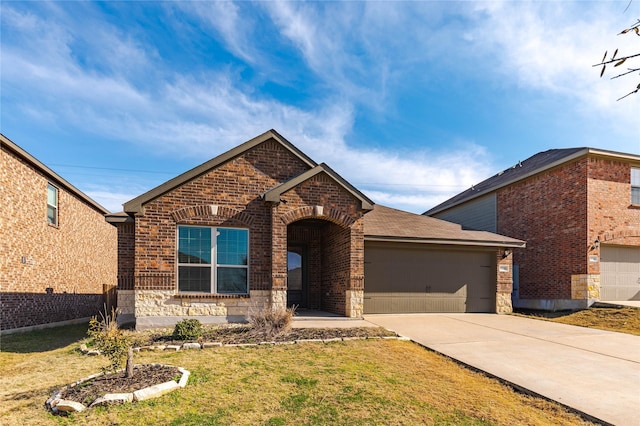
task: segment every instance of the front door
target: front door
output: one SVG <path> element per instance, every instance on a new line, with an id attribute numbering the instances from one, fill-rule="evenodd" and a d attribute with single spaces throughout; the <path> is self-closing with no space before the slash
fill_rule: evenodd
<path id="1" fill-rule="evenodd" d="M 296 305 L 298 307 L 305 308 L 307 304 L 306 265 L 306 251 L 304 246 L 300 245 L 292 245 L 288 247 L 287 258 L 287 305 L 290 306 Z"/>

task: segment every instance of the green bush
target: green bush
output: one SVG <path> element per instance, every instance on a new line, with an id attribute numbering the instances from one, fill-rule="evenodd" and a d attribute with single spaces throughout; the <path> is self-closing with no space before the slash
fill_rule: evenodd
<path id="1" fill-rule="evenodd" d="M 202 336 L 202 325 L 200 321 L 196 319 L 183 319 L 176 324 L 173 333 L 173 337 L 179 340 L 196 340 Z"/>

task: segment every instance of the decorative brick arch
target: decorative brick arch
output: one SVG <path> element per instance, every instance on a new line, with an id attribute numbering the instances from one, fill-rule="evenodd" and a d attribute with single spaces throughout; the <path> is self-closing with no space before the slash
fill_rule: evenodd
<path id="1" fill-rule="evenodd" d="M 316 219 L 323 219 L 331 222 L 344 228 L 349 228 L 357 220 L 349 215 L 348 215 L 337 209 L 329 208 L 321 206 L 305 206 L 307 207 L 302 207 L 284 214 L 281 218 L 285 225 L 288 225 L 296 221 L 313 218 Z"/>
<path id="2" fill-rule="evenodd" d="M 192 218 L 201 217 L 213 217 L 225 219 L 233 219 L 239 221 L 250 227 L 253 222 L 253 217 L 245 212 L 225 206 L 213 205 L 199 205 L 197 206 L 191 206 L 179 209 L 171 212 L 171 215 L 176 222 L 181 222 Z"/>

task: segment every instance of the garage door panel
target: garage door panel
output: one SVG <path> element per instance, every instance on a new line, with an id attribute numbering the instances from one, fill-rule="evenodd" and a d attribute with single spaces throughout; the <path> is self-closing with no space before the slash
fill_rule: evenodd
<path id="1" fill-rule="evenodd" d="M 495 262 L 493 253 L 484 251 L 475 251 L 427 250 L 423 247 L 418 248 L 398 245 L 385 246 L 367 244 L 365 248 L 365 290 L 364 313 L 452 312 L 493 312 L 495 301 Z"/>
<path id="2" fill-rule="evenodd" d="M 600 279 L 601 281 L 600 299 L 604 301 L 615 301 L 640 300 L 640 247 L 617 246 L 601 245 Z"/>
<path id="3" fill-rule="evenodd" d="M 364 309 L 366 313 L 411 313 L 434 312 L 465 312 L 465 305 L 466 297 L 453 297 L 450 295 L 426 295 L 423 293 L 396 293 L 392 294 L 384 293 L 377 293 L 369 294 L 368 292 L 364 299 Z"/>

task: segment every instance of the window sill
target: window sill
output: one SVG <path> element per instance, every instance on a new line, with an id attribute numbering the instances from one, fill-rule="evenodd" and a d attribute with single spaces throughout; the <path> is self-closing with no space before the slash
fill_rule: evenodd
<path id="1" fill-rule="evenodd" d="M 640 210 L 640 204 L 632 204 L 628 207 L 631 209 L 636 209 Z"/>
<path id="2" fill-rule="evenodd" d="M 178 299 L 209 299 L 213 298 L 220 299 L 233 299 L 248 298 L 251 296 L 248 294 L 229 294 L 207 293 L 178 293 L 173 296 Z"/>

